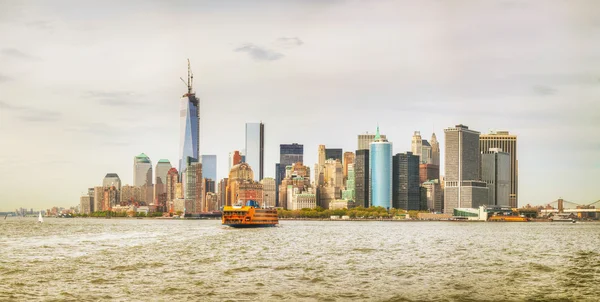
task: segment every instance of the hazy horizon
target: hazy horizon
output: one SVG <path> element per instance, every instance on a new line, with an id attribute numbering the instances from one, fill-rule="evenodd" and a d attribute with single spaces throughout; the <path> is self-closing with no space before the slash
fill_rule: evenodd
<path id="1" fill-rule="evenodd" d="M 506 130 L 518 136 L 519 184 L 519 205 L 544 205 L 561 197 L 572 202 L 586 204 L 600 200 L 597 178 L 600 173 L 600 39 L 600 4 L 594 1 L 452 1 L 283 1 L 224 1 L 216 2 L 110 1 L 91 3 L 64 1 L 0 1 L 0 140 L 0 173 L 4 175 L 0 195 L 0 211 L 11 211 L 19 207 L 43 209 L 78 205 L 81 194 L 100 184 L 107 173 L 118 173 L 123 184 L 133 183 L 133 157 L 143 152 L 150 157 L 154 170 L 159 159 L 167 159 L 176 167 L 179 142 L 179 99 L 187 90 L 179 78 L 186 77 L 188 57 L 191 61 L 196 92 L 201 101 L 201 154 L 217 154 L 217 178 L 227 177 L 228 152 L 244 149 L 244 123 L 262 121 L 265 125 L 265 177 L 274 177 L 275 164 L 279 159 L 279 144 L 296 142 L 304 145 L 304 163 L 313 170 L 319 144 L 355 152 L 358 133 L 375 132 L 376 124 L 393 144 L 394 153 L 410 151 L 412 132 L 421 131 L 422 138 L 429 140 L 434 130 L 440 143 L 443 175 L 444 129 L 461 123 L 476 131 Z"/>

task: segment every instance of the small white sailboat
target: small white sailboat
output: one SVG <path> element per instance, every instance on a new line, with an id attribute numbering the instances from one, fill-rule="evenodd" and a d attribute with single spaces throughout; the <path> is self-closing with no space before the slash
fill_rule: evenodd
<path id="1" fill-rule="evenodd" d="M 39 212 L 38 221 L 39 223 L 43 223 L 43 218 L 41 212 L 42 211 Z"/>

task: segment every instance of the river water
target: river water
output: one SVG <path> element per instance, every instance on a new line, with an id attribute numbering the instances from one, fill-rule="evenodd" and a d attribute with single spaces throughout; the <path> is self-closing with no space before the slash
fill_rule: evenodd
<path id="1" fill-rule="evenodd" d="M 234 229 L 221 226 L 218 220 L 98 219 L 46 219 L 42 225 L 32 218 L 9 218 L 0 222 L 0 301 L 19 301 L 189 301 L 277 301 L 281 300 L 296 301 L 428 301 L 531 300 L 536 301 L 597 300 L 600 294 L 600 223 L 519 223 L 335 221 L 281 221 L 280 228 Z"/>

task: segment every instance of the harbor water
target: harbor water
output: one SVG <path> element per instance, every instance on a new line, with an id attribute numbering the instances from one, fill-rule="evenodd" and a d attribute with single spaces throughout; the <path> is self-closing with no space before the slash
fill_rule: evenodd
<path id="1" fill-rule="evenodd" d="M 103 219 L 79 218 L 69 219 L 47 218 L 40 225 L 35 218 L 10 217 L 0 222 L 0 301 L 344 301 L 524 301 L 596 301 L 600 295 L 600 223 L 541 223 L 332 221 L 280 221 L 280 227 L 255 229 L 235 229 L 221 226 L 219 220 Z"/>

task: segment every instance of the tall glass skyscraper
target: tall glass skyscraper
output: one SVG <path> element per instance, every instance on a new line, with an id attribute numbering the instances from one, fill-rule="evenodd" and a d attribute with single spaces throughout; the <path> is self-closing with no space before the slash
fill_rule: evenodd
<path id="1" fill-rule="evenodd" d="M 186 167 L 186 158 L 190 157 L 195 159 L 199 159 L 199 143 L 200 121 L 200 116 L 199 99 L 195 96 L 195 92 L 192 92 L 193 76 L 191 72 L 190 65 L 188 59 L 188 81 L 187 83 L 188 89 L 187 93 L 182 96 L 180 103 L 180 137 L 179 160 L 179 172 L 184 174 Z"/>
<path id="2" fill-rule="evenodd" d="M 264 125 L 261 121 L 261 123 L 246 123 L 245 158 L 245 162 L 249 164 L 252 170 L 255 171 L 254 176 L 254 181 L 260 181 L 264 176 Z"/>
<path id="3" fill-rule="evenodd" d="M 208 178 L 213 180 L 216 181 L 217 177 L 217 156 L 215 155 L 202 155 L 201 157 L 202 169 L 202 173 L 204 178 Z"/>
<path id="4" fill-rule="evenodd" d="M 377 127 L 377 131 L 374 142 L 370 143 L 370 148 L 369 165 L 370 171 L 369 175 L 370 183 L 370 199 L 372 207 L 380 206 L 386 208 L 392 208 L 392 144 L 385 139 L 381 138 L 379 131 L 379 127 Z"/>

